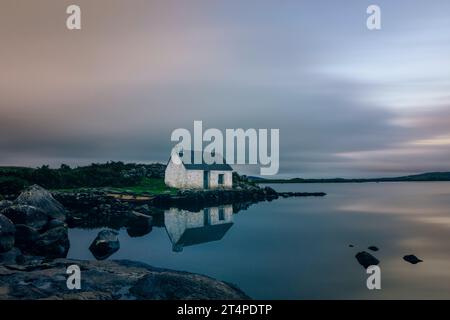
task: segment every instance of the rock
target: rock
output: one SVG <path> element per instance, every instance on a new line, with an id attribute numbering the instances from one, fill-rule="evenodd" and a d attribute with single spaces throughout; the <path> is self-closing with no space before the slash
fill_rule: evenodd
<path id="1" fill-rule="evenodd" d="M 377 265 L 379 264 L 379 260 L 369 253 L 365 251 L 363 251 L 356 254 L 355 257 L 362 266 L 366 269 L 370 266 L 373 265 Z"/>
<path id="2" fill-rule="evenodd" d="M 352 244 L 348 244 L 350 245 L 348 246 L 353 248 L 355 246 Z"/>
<path id="3" fill-rule="evenodd" d="M 368 249 L 375 252 L 380 250 L 379 249 L 379 248 L 375 246 L 369 246 Z"/>
<path id="4" fill-rule="evenodd" d="M 130 237 L 140 237 L 145 235 L 151 232 L 152 230 L 152 226 L 153 218 L 151 217 L 141 217 L 130 222 L 127 228 L 127 232 Z"/>
<path id="5" fill-rule="evenodd" d="M 33 206 L 40 209 L 48 215 L 51 219 L 65 220 L 66 212 L 64 208 L 58 201 L 54 199 L 50 192 L 41 187 L 37 185 L 33 185 L 22 192 L 16 200 L 15 203 L 21 205 L 28 205 Z"/>
<path id="6" fill-rule="evenodd" d="M 31 249 L 35 244 L 35 243 L 39 237 L 39 233 L 35 228 L 22 224 L 17 224 L 16 226 L 15 241 L 15 245 L 23 250 Z"/>
<path id="7" fill-rule="evenodd" d="M 1 253 L 0 254 L 0 265 L 8 265 L 13 264 L 11 265 L 22 263 L 23 261 L 23 257 L 21 251 L 17 248 L 13 248 L 7 252 Z"/>
<path id="8" fill-rule="evenodd" d="M 89 248 L 92 253 L 97 260 L 103 260 L 107 258 L 120 249 L 120 244 L 118 238 L 118 232 L 111 230 L 101 230 L 98 234 L 92 243 Z"/>
<path id="9" fill-rule="evenodd" d="M 40 235 L 36 242 L 34 246 L 32 246 L 32 252 L 36 255 L 44 256 L 48 258 L 57 258 L 66 257 L 70 246 L 68 235 L 68 230 L 66 226 L 61 226 L 50 229 Z"/>
<path id="10" fill-rule="evenodd" d="M 50 220 L 45 227 L 46 227 L 47 231 L 48 229 L 52 229 L 58 227 L 65 227 L 66 225 L 67 224 L 63 221 L 56 219 L 52 219 L 54 220 Z"/>
<path id="11" fill-rule="evenodd" d="M 5 216 L 1 214 L 0 215 L 0 253 L 6 252 L 10 250 L 14 247 L 15 237 L 15 232 L 16 230 L 14 225 L 12 221 Z"/>
<path id="12" fill-rule="evenodd" d="M 199 297 L 206 299 L 250 299 L 247 295 L 234 286 L 205 276 L 184 272 L 157 268 L 141 263 L 123 260 L 119 261 L 87 261 L 67 259 L 56 259 L 46 263 L 31 261 L 21 265 L 9 265 L 5 267 L 0 266 L 0 300 L 61 299 L 85 299 L 94 300 L 105 299 L 109 300 L 116 299 L 155 299 L 166 296 L 181 299 L 192 299 Z M 81 290 L 71 290 L 67 288 L 66 281 L 67 277 L 66 270 L 68 266 L 77 264 L 82 271 L 82 283 Z M 160 285 L 167 283 L 167 287 Z M 155 287 L 148 286 L 153 283 Z"/>
<path id="13" fill-rule="evenodd" d="M 406 255 L 402 258 L 406 261 L 412 264 L 416 264 L 424 261 L 420 259 L 414 255 Z"/>
<path id="14" fill-rule="evenodd" d="M 5 200 L 1 200 L 0 203 L 0 212 L 4 209 L 9 207 L 13 205 L 13 202 L 11 201 Z"/>
<path id="15" fill-rule="evenodd" d="M 46 225 L 48 221 L 48 217 L 46 213 L 40 209 L 33 206 L 25 205 L 14 205 L 1 211 L 1 213 L 7 217 L 15 224 L 23 224 L 34 228 L 39 230 Z"/>
<path id="16" fill-rule="evenodd" d="M 233 299 L 242 299 L 246 295 L 235 288 L 227 284 L 205 276 L 186 273 L 173 272 L 169 271 L 164 272 L 152 273 L 147 275 L 138 281 L 134 286 L 130 288 L 130 292 L 139 299 L 152 300 L 186 300 L 224 299 L 226 300 Z"/>

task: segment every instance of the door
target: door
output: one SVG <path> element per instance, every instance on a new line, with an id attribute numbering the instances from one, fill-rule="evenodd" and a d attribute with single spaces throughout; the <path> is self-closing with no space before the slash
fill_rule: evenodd
<path id="1" fill-rule="evenodd" d="M 205 171 L 207 170 L 203 171 L 203 187 L 204 189 L 208 189 L 209 187 L 209 171 Z"/>

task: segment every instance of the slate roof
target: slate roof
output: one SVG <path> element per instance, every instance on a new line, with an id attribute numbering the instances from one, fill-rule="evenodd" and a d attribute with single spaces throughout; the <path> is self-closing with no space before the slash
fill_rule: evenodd
<path id="1" fill-rule="evenodd" d="M 233 170 L 231 166 L 230 165 L 226 163 L 224 158 L 220 154 L 220 157 L 222 157 L 222 164 L 218 163 L 208 164 L 204 161 L 203 154 L 205 154 L 200 151 L 183 151 L 186 152 L 190 152 L 191 154 L 191 163 L 186 163 L 184 159 L 182 158 L 183 163 L 184 167 L 188 170 L 203 170 L 207 171 L 210 170 L 227 171 L 231 171 Z M 198 164 L 194 163 L 195 155 L 200 155 L 203 162 Z"/>

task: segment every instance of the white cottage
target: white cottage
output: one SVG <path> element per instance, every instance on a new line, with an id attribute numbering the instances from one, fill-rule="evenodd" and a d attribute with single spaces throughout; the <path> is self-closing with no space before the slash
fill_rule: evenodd
<path id="1" fill-rule="evenodd" d="M 167 186 L 181 189 L 211 189 L 232 188 L 232 172 L 233 170 L 230 165 L 226 164 L 224 160 L 222 164 L 218 163 L 206 164 L 203 157 L 201 157 L 202 162 L 198 164 L 194 163 L 195 156 L 198 151 L 184 151 L 186 152 L 190 152 L 190 161 L 188 162 L 184 161 L 183 153 L 173 153 L 167 165 L 165 172 L 165 183 Z M 197 156 L 203 156 L 202 151 Z"/>

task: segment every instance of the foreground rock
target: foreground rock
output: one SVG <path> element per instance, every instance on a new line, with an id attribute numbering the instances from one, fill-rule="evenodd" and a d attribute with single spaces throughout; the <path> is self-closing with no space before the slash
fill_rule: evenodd
<path id="1" fill-rule="evenodd" d="M 120 244 L 118 238 L 118 232 L 111 230 L 101 230 L 98 234 L 92 243 L 89 248 L 95 258 L 99 260 L 103 260 L 107 258 L 120 249 Z"/>
<path id="2" fill-rule="evenodd" d="M 61 204 L 55 200 L 49 192 L 38 186 L 32 186 L 27 189 L 13 202 L 2 203 L 2 214 L 14 223 L 15 231 L 13 244 L 23 252 L 30 255 L 44 256 L 48 258 L 65 257 L 70 247 L 68 236 L 68 229 L 65 223 L 66 215 L 65 211 Z"/>
<path id="3" fill-rule="evenodd" d="M 402 258 L 406 261 L 412 264 L 416 264 L 424 261 L 420 259 L 414 255 L 406 255 Z"/>
<path id="4" fill-rule="evenodd" d="M 15 227 L 13 223 L 8 218 L 1 214 L 0 215 L 0 253 L 6 252 L 10 250 L 14 247 L 15 237 Z"/>
<path id="5" fill-rule="evenodd" d="M 157 268 L 145 264 L 123 260 L 119 261 L 88 261 L 57 259 L 50 262 L 37 264 L 15 265 L 0 266 L 0 299 L 78 299 L 103 300 L 126 299 L 224 299 L 228 300 L 249 299 L 247 295 L 234 286 L 202 275 Z M 66 284 L 67 276 L 66 271 L 68 266 L 74 264 L 78 265 L 82 271 L 82 277 L 81 290 L 69 290 Z"/>
<path id="6" fill-rule="evenodd" d="M 37 229 L 35 230 L 40 230 L 50 221 L 46 213 L 40 209 L 32 206 L 26 205 L 14 205 L 10 207 L 5 209 L 1 213 L 7 217 L 15 224 L 22 224 Z"/>
<path id="7" fill-rule="evenodd" d="M 362 265 L 366 270 L 369 266 L 373 265 L 377 265 L 379 264 L 379 260 L 369 253 L 365 251 L 363 251 L 356 254 L 355 257 L 361 266 Z"/>
<path id="8" fill-rule="evenodd" d="M 1 200 L 0 203 L 0 212 L 4 209 L 9 207 L 13 205 L 13 202 L 11 201 L 5 200 Z"/>
<path id="9" fill-rule="evenodd" d="M 66 212 L 63 206 L 57 201 L 53 198 L 52 194 L 43 188 L 37 185 L 33 185 L 22 192 L 19 196 L 15 201 L 16 204 L 21 205 L 27 205 L 35 207 L 43 211 L 52 219 L 65 220 Z"/>

